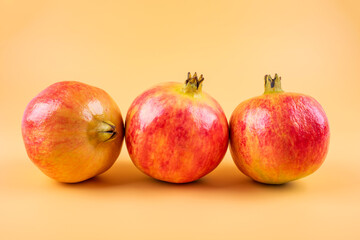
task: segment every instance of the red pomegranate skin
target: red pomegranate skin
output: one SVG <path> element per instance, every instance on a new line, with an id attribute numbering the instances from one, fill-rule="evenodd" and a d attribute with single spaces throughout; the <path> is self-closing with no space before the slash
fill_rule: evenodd
<path id="1" fill-rule="evenodd" d="M 201 91 L 201 81 L 199 88 L 191 88 L 191 84 L 168 83 L 162 84 L 148 90 L 136 98 L 132 104 L 127 114 L 125 126 L 125 141 L 130 156 L 136 167 L 146 174 L 156 179 L 174 183 L 183 183 L 195 181 L 207 174 L 217 167 L 226 152 L 228 144 L 228 125 L 226 117 L 220 105 L 210 96 L 206 93 Z M 189 79 L 193 80 L 189 73 Z"/>
<path id="2" fill-rule="evenodd" d="M 312 97 L 296 93 L 287 93 L 282 91 L 280 86 L 280 79 L 276 76 L 275 80 L 270 78 L 269 88 L 263 95 L 244 101 L 236 108 L 231 117 L 230 122 L 230 150 L 234 161 L 238 168 L 246 175 L 256 181 L 271 184 L 280 184 L 295 180 L 306 176 L 317 170 L 321 165 L 325 159 L 328 150 L 330 135 L 328 119 L 321 105 Z M 273 83 L 273 88 L 271 88 L 271 80 Z"/>
<path id="3" fill-rule="evenodd" d="M 22 134 L 27 153 L 32 162 L 44 173 L 48 176 L 60 182 L 73 183 L 83 181 L 100 174 L 104 172 L 111 167 L 117 158 L 120 152 L 124 135 L 124 129 L 123 120 L 119 109 L 117 105 L 109 95 L 103 90 L 83 83 L 72 81 L 66 81 L 53 84 L 42 91 L 34 98 L 30 101 L 25 110 L 22 121 Z"/>

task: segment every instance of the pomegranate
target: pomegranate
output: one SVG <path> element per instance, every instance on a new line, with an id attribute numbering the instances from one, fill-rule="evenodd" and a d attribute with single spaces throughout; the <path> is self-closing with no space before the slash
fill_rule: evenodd
<path id="1" fill-rule="evenodd" d="M 202 75 L 198 78 L 196 72 L 193 77 L 189 72 L 185 84 L 175 83 L 167 83 L 159 85 L 144 92 L 134 100 L 126 116 L 125 131 L 125 141 L 130 156 L 136 167 L 146 174 L 159 180 L 175 183 L 183 183 L 195 181 L 215 169 L 223 158 L 228 146 L 228 125 L 226 117 L 220 105 L 209 95 L 202 91 L 202 84 L 204 79 Z"/>
<path id="2" fill-rule="evenodd" d="M 249 99 L 241 103 L 234 111 L 230 120 L 230 150 L 234 161 L 240 171 L 254 180 L 260 182 L 270 184 L 280 184 L 295 180 L 306 176 L 317 170 L 323 162 L 326 156 L 328 149 L 330 136 L 328 119 L 321 105 L 312 97 L 296 93 L 286 93 L 281 88 L 281 79 L 276 73 L 274 79 L 267 75 L 265 77 L 265 91 L 263 95 Z"/>
<path id="3" fill-rule="evenodd" d="M 78 82 L 65 81 L 53 84 L 41 92 L 27 105 L 22 122 L 22 133 L 27 153 L 30 158 L 40 170 L 50 177 L 58 181 L 71 183 L 83 181 L 102 173 L 111 167 L 119 155 L 124 135 L 124 127 L 122 117 L 119 108 L 109 95 L 101 89 Z"/>

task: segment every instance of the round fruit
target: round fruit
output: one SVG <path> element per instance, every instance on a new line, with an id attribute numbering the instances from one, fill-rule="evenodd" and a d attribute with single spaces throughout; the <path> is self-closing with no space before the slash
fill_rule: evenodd
<path id="1" fill-rule="evenodd" d="M 175 183 L 184 183 L 197 180 L 215 169 L 222 159 L 227 149 L 228 141 L 228 125 L 226 117 L 220 105 L 210 96 L 202 90 L 203 75 L 198 79 L 197 75 L 191 76 L 189 72 L 185 85 L 177 83 L 166 83 L 155 87 L 138 96 L 132 104 L 127 114 L 125 128 L 125 138 L 130 157 L 138 169 L 152 177 L 164 181 Z"/>
<path id="2" fill-rule="evenodd" d="M 230 122 L 230 150 L 235 163 L 242 172 L 254 180 L 259 182 L 271 184 L 281 184 L 307 176 L 317 170 L 323 162 L 326 156 L 328 150 L 330 134 L 328 120 L 324 111 L 319 103 L 312 97 L 301 94 L 284 92 L 281 88 L 281 78 L 276 74 L 274 80 L 268 75 L 265 76 L 265 91 L 263 95 L 248 100 L 243 102 L 236 108 L 231 117 Z"/>
<path id="3" fill-rule="evenodd" d="M 27 106 L 22 121 L 22 133 L 28 156 L 46 175 L 58 181 L 71 183 L 83 181 L 102 173 L 111 167 L 117 158 L 120 152 L 124 135 L 124 127 L 122 117 L 119 108 L 109 95 L 103 90 L 79 82 L 69 81 L 55 83 L 38 94 Z"/>

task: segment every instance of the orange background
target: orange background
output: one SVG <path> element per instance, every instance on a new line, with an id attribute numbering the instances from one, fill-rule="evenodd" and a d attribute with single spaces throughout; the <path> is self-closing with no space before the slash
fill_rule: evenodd
<path id="1" fill-rule="evenodd" d="M 360 199 L 360 153 L 359 148 L 360 120 L 360 70 L 360 6 L 359 1 L 176 1 L 22 1 L 0 0 L 0 191 L 0 239 L 261 239 L 359 239 Z M 322 104 L 329 118 L 331 130 L 330 152 L 323 166 L 314 174 L 304 179 L 281 186 L 270 186 L 253 183 L 237 170 L 228 153 L 219 168 L 198 182 L 182 185 L 167 184 L 153 180 L 139 172 L 132 164 L 124 147 L 116 164 L 105 174 L 80 184 L 60 184 L 43 175 L 27 158 L 21 135 L 21 118 L 26 105 L 37 93 L 54 82 L 65 80 L 77 80 L 102 88 L 110 94 L 118 104 L 124 117 L 133 99 L 146 89 L 160 82 L 185 80 L 188 71 L 202 73 L 206 76 L 203 89 L 218 100 L 228 117 L 241 101 L 263 93 L 263 75 L 280 73 L 284 90 L 303 93 L 313 96 Z"/>

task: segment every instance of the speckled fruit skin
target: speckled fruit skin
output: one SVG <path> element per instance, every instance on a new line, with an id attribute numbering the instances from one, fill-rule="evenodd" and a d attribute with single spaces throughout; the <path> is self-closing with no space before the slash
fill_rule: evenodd
<path id="1" fill-rule="evenodd" d="M 330 134 L 328 120 L 324 111 L 318 102 L 312 97 L 297 93 L 273 92 L 266 93 L 261 96 L 250 99 L 243 102 L 236 108 L 231 117 L 230 122 L 230 150 L 234 161 L 238 168 L 246 175 L 256 181 L 271 184 L 281 184 L 307 176 L 317 170 L 323 162 L 326 156 L 328 150 Z"/>
<path id="2" fill-rule="evenodd" d="M 71 183 L 83 181 L 102 173 L 111 167 L 119 155 L 124 135 L 124 129 L 123 120 L 119 109 L 117 105 L 105 91 L 79 82 L 67 81 L 53 84 L 38 94 L 27 106 L 23 116 L 22 125 L 22 134 L 28 156 L 43 173 L 52 178 L 58 181 Z M 103 122 L 113 123 L 113 127 Z"/>
<path id="3" fill-rule="evenodd" d="M 167 83 L 155 87 L 138 96 L 132 104 L 127 114 L 125 128 L 125 139 L 128 151 L 131 158 L 136 167 L 146 174 L 159 180 L 175 183 L 183 183 L 195 181 L 215 169 L 221 161 L 227 149 L 228 143 L 228 125 L 226 117 L 220 105 L 211 97 L 207 94 L 203 92 L 196 94 L 187 94 L 182 91 L 184 85 L 177 83 Z"/>

